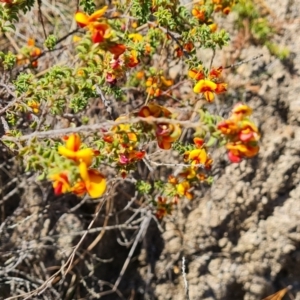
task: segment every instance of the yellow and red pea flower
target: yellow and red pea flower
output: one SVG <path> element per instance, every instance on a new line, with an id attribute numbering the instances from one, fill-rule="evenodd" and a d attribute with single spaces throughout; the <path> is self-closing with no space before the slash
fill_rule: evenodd
<path id="1" fill-rule="evenodd" d="M 223 70 L 223 67 L 218 67 L 220 68 L 212 68 L 209 73 L 209 76 L 208 76 L 210 80 L 212 80 L 220 78 L 221 75 Z"/>
<path id="2" fill-rule="evenodd" d="M 112 85 L 116 83 L 117 81 L 116 76 L 111 72 L 107 72 L 105 76 L 105 81 L 108 83 L 112 84 Z"/>
<path id="3" fill-rule="evenodd" d="M 228 152 L 229 161 L 237 163 L 240 162 L 244 157 L 249 158 L 253 157 L 258 153 L 259 149 L 257 143 L 260 138 L 260 135 L 258 129 L 253 122 L 248 119 L 248 116 L 252 114 L 252 109 L 246 105 L 241 103 L 237 103 L 232 110 L 232 113 L 230 118 L 221 122 L 217 125 L 218 130 L 227 137 L 228 141 L 226 147 L 229 151 Z"/>
<path id="4" fill-rule="evenodd" d="M 108 47 L 108 51 L 113 54 L 114 54 L 115 59 L 119 57 L 121 55 L 126 51 L 126 46 L 123 44 L 114 44 Z"/>
<path id="5" fill-rule="evenodd" d="M 212 23 L 208 25 L 212 33 L 216 32 L 218 28 L 218 25 L 216 23 Z"/>
<path id="6" fill-rule="evenodd" d="M 169 202 L 167 198 L 165 197 L 159 196 L 157 199 L 156 203 L 155 201 L 156 209 L 156 216 L 159 220 L 160 219 L 167 215 L 170 215 L 173 209 L 173 202 Z"/>
<path id="7" fill-rule="evenodd" d="M 140 62 L 138 58 L 138 54 L 136 50 L 131 50 L 130 54 L 127 58 L 127 61 L 126 59 L 124 60 L 128 62 L 125 62 L 126 66 L 130 67 L 131 68 L 132 68 L 138 65 Z"/>
<path id="8" fill-rule="evenodd" d="M 177 183 L 176 189 L 179 196 L 184 196 L 188 199 L 191 200 L 193 199 L 193 195 L 190 191 L 191 187 L 190 183 L 188 181 L 184 181 L 182 182 L 178 184 Z"/>
<path id="9" fill-rule="evenodd" d="M 214 82 L 210 80 L 206 79 L 202 79 L 198 81 L 193 90 L 196 93 L 203 93 L 205 97 L 208 102 L 212 102 L 214 99 L 214 93 L 217 87 L 217 84 Z"/>
<path id="10" fill-rule="evenodd" d="M 204 75 L 203 71 L 201 67 L 200 70 L 194 69 L 190 69 L 188 72 L 188 76 L 193 79 L 198 81 L 205 78 L 205 73 Z"/>
<path id="11" fill-rule="evenodd" d="M 147 86 L 146 92 L 152 96 L 157 97 L 161 95 L 165 89 L 169 88 L 173 84 L 173 80 L 169 79 L 169 80 L 164 77 L 165 76 L 159 75 L 161 76 L 152 76 L 146 79 L 146 88 Z"/>
<path id="12" fill-rule="evenodd" d="M 170 118 L 172 114 L 168 109 L 162 106 L 160 106 L 156 104 L 149 104 L 147 105 L 142 107 L 138 113 L 138 116 L 141 117 L 146 118 L 151 116 L 155 118 L 163 117 L 168 118 Z"/>
<path id="13" fill-rule="evenodd" d="M 92 34 L 92 39 L 93 43 L 99 43 L 104 42 L 104 40 L 110 37 L 109 27 L 108 25 L 103 23 L 104 24 L 99 23 L 94 25 L 91 30 Z"/>
<path id="14" fill-rule="evenodd" d="M 242 103 L 237 103 L 233 108 L 231 112 L 234 119 L 236 119 L 240 120 L 246 117 L 251 115 L 253 111 L 252 110 L 250 107 Z"/>
<path id="15" fill-rule="evenodd" d="M 173 142 L 179 138 L 181 134 L 181 130 L 180 126 L 176 124 L 164 123 L 159 123 L 154 126 L 156 138 L 157 138 L 158 146 L 162 149 L 167 150 L 171 148 Z M 147 118 L 151 117 L 156 118 L 164 117 L 165 118 L 170 118 L 172 114 L 169 110 L 164 107 L 154 104 L 149 104 L 149 105 L 142 107 L 138 113 L 139 117 Z"/>
<path id="16" fill-rule="evenodd" d="M 95 22 L 104 15 L 107 10 L 108 6 L 105 6 L 99 10 L 96 11 L 91 15 L 90 16 L 82 12 L 77 12 L 75 15 L 75 19 L 78 25 L 83 28 L 87 26 L 89 26 Z"/>
<path id="17" fill-rule="evenodd" d="M 198 6 L 197 6 L 193 8 L 192 11 L 192 15 L 196 18 L 201 22 L 205 22 L 206 18 L 206 15 L 205 10 L 202 9 Z"/>
<path id="18" fill-rule="evenodd" d="M 194 44 L 191 42 L 189 42 L 185 44 L 184 43 L 183 47 L 181 47 L 178 45 L 175 46 L 176 57 L 182 57 L 184 54 L 184 50 L 189 53 L 190 52 L 194 49 Z"/>
<path id="19" fill-rule="evenodd" d="M 101 43 L 108 39 L 112 36 L 112 32 L 109 24 L 97 22 L 103 16 L 107 9 L 107 6 L 105 6 L 101 9 L 96 11 L 90 16 L 82 12 L 77 12 L 75 15 L 75 19 L 78 25 L 79 26 L 84 28 L 86 27 L 92 34 L 92 39 L 93 43 Z M 113 43 L 112 45 L 108 45 L 107 50 L 113 54 L 117 57 L 124 53 L 126 49 L 126 45 Z"/>
<path id="20" fill-rule="evenodd" d="M 53 182 L 53 187 L 55 195 L 60 195 L 71 191 L 71 188 L 68 177 L 68 173 L 66 172 L 63 172 L 55 174 L 49 176 L 49 180 L 50 178 Z"/>
<path id="21" fill-rule="evenodd" d="M 131 150 L 132 151 L 127 151 L 127 153 L 120 154 L 119 157 L 119 163 L 123 165 L 127 164 L 143 159 L 146 153 L 145 151 L 141 151 Z"/>
<path id="22" fill-rule="evenodd" d="M 196 148 L 200 149 L 198 148 L 202 148 L 205 143 L 205 140 L 203 138 L 195 137 L 193 140 L 194 143 L 196 147 Z"/>
<path id="23" fill-rule="evenodd" d="M 72 192 L 77 195 L 82 195 L 87 192 L 92 198 L 96 198 L 101 196 L 105 192 L 106 186 L 106 181 L 104 176 L 97 170 L 93 169 L 89 169 L 90 164 L 91 165 L 93 157 L 99 154 L 97 150 L 93 150 L 90 148 L 80 149 L 81 145 L 81 140 L 79 134 L 71 134 L 70 136 L 64 138 L 65 142 L 65 146 L 59 146 L 58 151 L 61 155 L 73 161 L 78 165 L 80 178 L 77 178 L 74 184 L 71 184 L 68 176 L 68 172 L 65 171 L 48 176 L 53 182 L 53 186 L 55 194 L 58 195 L 69 192 Z"/>
<path id="24" fill-rule="evenodd" d="M 227 120 L 221 121 L 217 126 L 218 130 L 219 130 L 225 135 L 234 135 L 238 133 L 239 129 L 238 123 L 234 120 L 229 119 Z"/>
<path id="25" fill-rule="evenodd" d="M 99 154 L 99 152 L 90 148 L 80 149 L 81 144 L 81 140 L 79 135 L 77 134 L 73 134 L 68 137 L 64 139 L 66 140 L 65 146 L 59 146 L 58 149 L 58 153 L 67 158 L 71 159 L 76 162 L 80 162 L 82 161 L 86 163 L 89 167 L 92 163 L 93 157 Z"/>
<path id="26" fill-rule="evenodd" d="M 184 171 L 178 174 L 181 177 L 183 177 L 189 180 L 196 178 L 197 174 L 197 168 L 192 166 L 190 167 L 188 167 L 183 170 Z"/>
<path id="27" fill-rule="evenodd" d="M 231 162 L 238 163 L 245 157 L 247 158 L 251 158 L 255 156 L 256 156 L 259 151 L 259 146 L 255 145 L 256 146 L 253 146 L 249 144 L 244 144 L 241 142 L 237 142 L 233 143 L 228 143 L 225 147 L 229 150 L 228 154 L 228 158 L 229 158 Z"/>
<path id="28" fill-rule="evenodd" d="M 173 142 L 174 142 L 179 139 L 179 138 L 181 134 L 181 129 L 179 125 L 175 124 L 158 123 L 156 127 L 156 136 L 158 144 L 158 146 L 162 149 L 167 150 L 171 148 Z"/>
<path id="29" fill-rule="evenodd" d="M 258 134 L 258 129 L 253 123 L 248 120 L 245 120 L 241 121 L 241 129 L 238 134 L 239 140 L 245 143 L 245 142 L 258 141 L 260 137 L 259 132 Z"/>
<path id="30" fill-rule="evenodd" d="M 40 105 L 37 101 L 33 100 L 29 100 L 27 103 L 28 107 L 30 107 L 31 108 L 33 113 L 37 114 L 39 113 L 39 109 Z"/>
<path id="31" fill-rule="evenodd" d="M 106 180 L 103 174 L 98 171 L 99 170 L 92 169 L 88 169 L 88 167 L 86 163 L 82 161 L 79 166 L 79 170 L 82 181 L 83 182 L 79 185 L 82 192 L 82 187 L 84 183 L 87 192 L 90 196 L 92 198 L 97 198 L 102 196 L 106 189 Z"/>

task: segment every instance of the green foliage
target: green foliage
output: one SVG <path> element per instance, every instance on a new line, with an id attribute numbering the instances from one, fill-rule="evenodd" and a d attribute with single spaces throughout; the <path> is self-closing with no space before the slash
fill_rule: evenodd
<path id="1" fill-rule="evenodd" d="M 81 5 L 83 9 L 86 13 L 91 14 L 95 11 L 96 6 L 94 0 L 81 0 L 80 3 L 80 7 Z"/>
<path id="2" fill-rule="evenodd" d="M 139 179 L 136 183 L 136 187 L 139 193 L 144 194 L 149 194 L 151 190 L 151 184 L 150 184 L 147 182 L 140 180 Z"/>
<path id="3" fill-rule="evenodd" d="M 13 23 L 18 22 L 19 20 L 19 16 L 18 16 L 20 12 L 26 13 L 28 11 L 34 6 L 35 0 L 18 0 L 16 1 L 8 1 L 4 4 L 0 4 L 0 30 L 4 32 L 9 31 L 15 30 L 15 27 Z"/>
<path id="4" fill-rule="evenodd" d="M 46 47 L 50 50 L 53 50 L 55 48 L 57 41 L 57 37 L 54 35 L 49 35 L 45 41 L 44 43 L 45 47 Z"/>
<path id="5" fill-rule="evenodd" d="M 164 8 L 160 6 L 158 6 L 158 10 L 153 14 L 156 18 L 157 23 L 161 26 L 169 28 L 172 30 L 175 29 L 176 23 L 173 17 L 171 12 L 167 9 Z"/>
<path id="6" fill-rule="evenodd" d="M 133 17 L 137 18 L 138 22 L 141 24 L 148 23 L 146 22 L 151 21 L 150 18 L 151 14 L 152 16 L 151 9 L 151 1 L 145 0 L 133 0 L 131 3 L 131 13 Z"/>
<path id="7" fill-rule="evenodd" d="M 277 57 L 282 61 L 288 59 L 288 58 L 290 55 L 290 51 L 289 49 L 285 47 L 281 47 L 279 46 L 275 43 L 267 42 L 266 45 L 269 50 L 271 54 Z"/>
<path id="8" fill-rule="evenodd" d="M 270 52 L 272 54 L 282 60 L 286 59 L 290 53 L 288 49 L 280 49 L 277 44 L 270 41 L 276 33 L 273 26 L 269 22 L 266 17 L 262 16 L 259 8 L 255 4 L 253 0 L 250 1 L 246 0 L 239 0 L 237 4 L 233 9 L 237 12 L 238 16 L 236 23 L 239 28 L 244 28 L 244 23 L 246 19 L 249 24 L 250 32 L 254 40 L 261 44 L 266 46 Z"/>
<path id="9" fill-rule="evenodd" d="M 2 52 L 0 52 L 0 62 L 3 66 L 5 71 L 6 70 L 9 70 L 13 68 L 16 62 L 16 57 L 13 53 L 9 52 L 6 54 Z"/>
<path id="10" fill-rule="evenodd" d="M 190 31 L 186 37 L 186 38 L 191 40 L 195 43 L 199 43 L 201 48 L 210 48 L 214 50 L 218 47 L 221 49 L 223 46 L 227 45 L 230 39 L 229 35 L 225 30 L 221 30 L 217 32 L 213 33 L 212 33 L 210 28 L 208 25 L 204 24 L 203 25 L 195 27 L 191 30 Z"/>

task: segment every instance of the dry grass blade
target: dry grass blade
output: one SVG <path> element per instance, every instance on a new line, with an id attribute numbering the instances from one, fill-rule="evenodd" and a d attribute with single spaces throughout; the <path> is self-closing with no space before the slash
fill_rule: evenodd
<path id="1" fill-rule="evenodd" d="M 291 288 L 291 286 L 289 286 L 285 288 L 267 297 L 261 300 L 282 300 L 285 295 Z"/>

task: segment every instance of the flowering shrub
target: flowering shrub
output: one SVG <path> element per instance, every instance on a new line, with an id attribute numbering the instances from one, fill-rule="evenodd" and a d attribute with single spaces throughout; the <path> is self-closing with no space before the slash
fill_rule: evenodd
<path id="1" fill-rule="evenodd" d="M 115 1 L 112 5 L 96 8 L 87 1 L 82 1 L 79 9 L 73 14 L 77 29 L 62 36 L 55 34 L 46 36 L 42 39 L 28 37 L 28 43 L 17 53 L 0 53 L 1 69 L 7 74 L 5 83 L 8 89 L 14 90 L 14 94 L 8 96 L 3 119 L 7 131 L 1 140 L 22 157 L 28 170 L 33 170 L 40 174 L 39 178 L 51 181 L 56 195 L 71 193 L 81 196 L 87 194 L 92 198 L 98 198 L 104 195 L 109 179 L 113 176 L 135 179 L 137 192 L 151 194 L 150 200 L 146 204 L 159 219 L 171 213 L 175 206 L 184 199 L 192 200 L 195 196 L 194 192 L 200 185 L 212 183 L 211 171 L 214 165 L 212 156 L 216 146 L 225 146 L 230 163 L 238 163 L 258 154 L 260 133 L 251 118 L 252 109 L 245 104 L 239 103 L 234 106 L 229 117 L 224 119 L 209 112 L 209 107 L 230 88 L 223 71 L 225 66 L 212 66 L 214 61 L 202 61 L 199 57 L 199 49 L 210 49 L 215 53 L 229 43 L 229 35 L 217 21 L 222 17 L 224 22 L 239 1 L 227 0 L 201 0 L 189 7 L 181 5 L 180 1 L 162 0 L 145 1 L 133 0 L 128 5 L 128 1 Z M 2 30 L 14 29 L 13 21 L 18 20 L 18 13 L 33 8 L 34 0 L 20 1 L 2 1 L 0 14 L 2 18 Z M 142 179 L 137 172 L 139 164 L 146 164 L 151 173 L 154 166 L 182 167 L 179 172 L 170 173 L 167 181 Z M 49 55 L 60 49 L 70 35 L 72 38 L 69 61 L 57 64 Z M 194 107 L 174 91 L 185 81 L 189 81 L 198 104 Z M 162 150 L 164 158 L 171 157 L 174 152 L 179 153 L 179 161 L 172 164 L 167 161 L 153 162 L 150 157 Z M 171 77 L 166 67 L 166 61 L 175 61 L 183 66 L 179 77 Z M 103 120 L 98 124 L 85 112 L 97 102 Z M 194 116 L 184 121 L 179 117 L 182 107 Z M 188 128 L 193 128 L 194 136 L 192 144 L 185 133 Z M 27 123 L 26 131 L 21 128 L 19 122 L 24 117 Z M 127 111 L 115 111 L 124 104 L 128 105 Z M 115 169 L 115 174 L 107 172 L 107 164 Z M 65 120 L 66 125 L 60 127 L 56 124 L 61 119 Z M 197 114 L 199 121 L 193 121 Z"/>

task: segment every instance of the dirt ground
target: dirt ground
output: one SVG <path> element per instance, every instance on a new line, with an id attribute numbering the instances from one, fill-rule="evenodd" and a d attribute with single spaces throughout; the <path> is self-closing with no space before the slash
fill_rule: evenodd
<path id="1" fill-rule="evenodd" d="M 277 43 L 290 49 L 290 57 L 284 61 L 270 55 L 266 47 L 254 44 L 244 35 L 239 35 L 215 60 L 225 64 L 232 63 L 235 56 L 244 61 L 261 54 L 260 58 L 226 71 L 230 89 L 228 94 L 222 101 L 229 103 L 244 101 L 253 108 L 255 121 L 262 133 L 260 154 L 255 158 L 238 164 L 230 164 L 224 151 L 215 151 L 215 180 L 212 187 L 199 190 L 197 199 L 184 203 L 169 217 L 159 224 L 143 211 L 133 217 L 135 210 L 125 208 L 134 195 L 134 186 L 129 182 L 119 180 L 115 182 L 114 192 L 107 201 L 94 226 L 94 232 L 88 234 L 77 253 L 85 256 L 63 280 L 58 281 L 38 295 L 34 295 L 31 299 L 99 299 L 99 292 L 110 289 L 116 280 L 120 280 L 117 291 L 100 298 L 105 300 L 130 299 L 185 300 L 184 281 L 181 272 L 183 256 L 185 260 L 186 278 L 189 285 L 190 300 L 259 300 L 289 285 L 291 289 L 283 299 L 300 300 L 300 96 L 300 0 L 265 0 L 264 2 L 272 13 L 271 18 L 278 28 Z M 0 300 L 36 289 L 66 261 L 73 248 L 79 241 L 92 218 L 98 204 L 89 200 L 81 202 L 73 196 L 55 197 L 49 184 L 36 182 L 33 174 L 27 173 L 21 176 L 13 158 L 9 158 L 9 154 L 2 152 L 0 169 L 2 190 L 1 204 L 0 245 Z M 90 252 L 84 252 L 97 238 L 101 239 Z M 103 224 L 108 228 L 101 232 Z M 211 109 L 218 109 L 218 103 Z M 127 222 L 129 218 L 136 221 Z"/>

